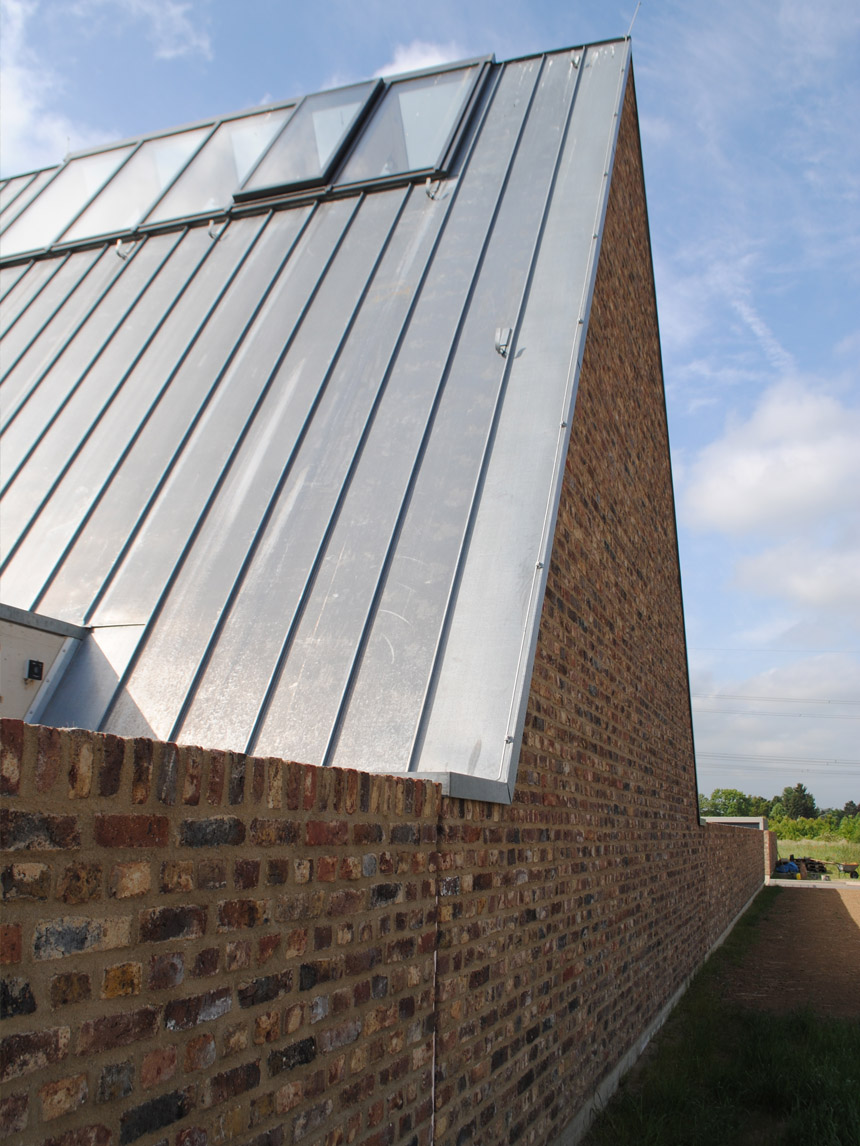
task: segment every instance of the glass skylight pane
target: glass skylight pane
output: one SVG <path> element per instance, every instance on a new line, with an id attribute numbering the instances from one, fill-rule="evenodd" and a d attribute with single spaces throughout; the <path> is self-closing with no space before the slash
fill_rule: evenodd
<path id="1" fill-rule="evenodd" d="M 459 117 L 473 78 L 475 68 L 455 70 L 393 83 L 338 178 L 339 183 L 357 182 L 415 170 L 432 169 L 440 163 L 442 150 Z"/>
<path id="2" fill-rule="evenodd" d="M 151 140 L 143 144 L 122 170 L 62 237 L 63 242 L 131 229 L 137 225 L 146 211 L 171 182 L 212 127 L 205 127 Z"/>
<path id="3" fill-rule="evenodd" d="M 301 186 L 324 181 L 327 170 L 374 87 L 375 81 L 308 97 L 296 112 L 241 192 L 241 198 L 249 197 L 249 192 L 274 191 L 296 185 Z"/>
<path id="4" fill-rule="evenodd" d="M 233 194 L 240 186 L 259 157 L 291 112 L 291 107 L 257 114 L 223 123 L 148 217 L 146 222 L 158 222 L 194 214 L 220 211 L 231 204 Z"/>
<path id="5" fill-rule="evenodd" d="M 32 173 L 27 175 L 12 177 L 5 181 L 0 189 L 0 211 L 7 207 L 33 177 Z"/>
<path id="6" fill-rule="evenodd" d="M 87 202 L 116 170 L 132 149 L 130 145 L 70 160 L 45 189 L 0 237 L 0 250 L 4 257 L 28 250 L 38 249 L 50 245 Z"/>
<path id="7" fill-rule="evenodd" d="M 58 171 L 55 167 L 38 172 L 26 188 L 18 194 L 12 202 L 0 211 L 0 229 L 8 226 L 36 196 L 50 179 Z"/>

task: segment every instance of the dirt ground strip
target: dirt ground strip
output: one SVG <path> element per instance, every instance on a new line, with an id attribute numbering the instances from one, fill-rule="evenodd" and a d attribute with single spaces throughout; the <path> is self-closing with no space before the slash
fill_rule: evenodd
<path id="1" fill-rule="evenodd" d="M 783 886 L 759 922 L 757 938 L 737 967 L 727 974 L 724 993 L 740 1005 L 777 1012 L 809 1007 L 817 1014 L 836 1017 L 860 1018 L 860 889 L 840 889 L 831 885 L 803 886 Z"/>

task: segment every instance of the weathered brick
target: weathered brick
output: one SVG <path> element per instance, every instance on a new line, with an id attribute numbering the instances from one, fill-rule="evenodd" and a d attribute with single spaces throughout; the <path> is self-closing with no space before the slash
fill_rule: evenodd
<path id="1" fill-rule="evenodd" d="M 167 805 L 172 805 L 176 804 L 178 776 L 178 759 L 177 748 L 175 744 L 166 744 L 162 748 L 158 779 L 157 796 L 160 803 Z"/>
<path id="2" fill-rule="evenodd" d="M 15 977 L 0 979 L 0 1018 L 9 1018 L 34 1013 L 37 1008 L 35 999 L 29 982 L 22 978 Z"/>
<path id="3" fill-rule="evenodd" d="M 214 1037 L 209 1033 L 193 1038 L 186 1044 L 184 1052 L 184 1070 L 189 1073 L 207 1068 L 214 1063 L 216 1056 L 216 1047 Z"/>
<path id="4" fill-rule="evenodd" d="M 220 901 L 218 905 L 218 930 L 223 931 L 242 928 L 252 928 L 269 922 L 271 915 L 271 905 L 269 900 L 249 900 Z"/>
<path id="5" fill-rule="evenodd" d="M 40 851 L 53 850 L 67 850 L 80 847 L 81 840 L 76 816 L 61 816 L 2 808 L 0 812 L 0 849 L 9 851 L 22 850 Z"/>
<path id="6" fill-rule="evenodd" d="M 177 938 L 186 939 L 201 937 L 205 932 L 207 917 L 207 909 L 201 906 L 183 905 L 144 909 L 139 914 L 139 933 L 141 942 L 161 942 Z"/>
<path id="7" fill-rule="evenodd" d="M 49 898 L 51 889 L 51 869 L 48 865 L 36 863 L 14 863 L 3 868 L 0 883 L 2 887 L 2 896 L 4 900 L 45 900 Z"/>
<path id="8" fill-rule="evenodd" d="M 273 1000 L 289 992 L 292 987 L 293 974 L 292 969 L 287 969 L 279 973 L 259 978 L 246 983 L 240 983 L 237 989 L 237 994 L 240 1008 L 246 1008 L 256 1006 Z"/>
<path id="9" fill-rule="evenodd" d="M 0 795 L 9 796 L 16 796 L 20 790 L 21 764 L 23 749 L 24 726 L 22 721 L 4 718 L 0 727 Z"/>
<path id="10" fill-rule="evenodd" d="M 254 1043 L 258 1045 L 279 1040 L 281 1028 L 280 1024 L 281 1018 L 279 1011 L 268 1011 L 256 1016 L 254 1024 Z"/>
<path id="11" fill-rule="evenodd" d="M 86 1000 L 91 997 L 91 984 L 89 974 L 81 972 L 67 972 L 53 976 L 50 985 L 50 998 L 52 1009 Z"/>
<path id="12" fill-rule="evenodd" d="M 176 1137 L 176 1146 L 209 1146 L 209 1139 L 207 1131 L 203 1127 L 197 1126 L 185 1128 L 179 1131 Z"/>
<path id="13" fill-rule="evenodd" d="M 245 823 L 240 818 L 229 816 L 219 816 L 206 819 L 183 820 L 179 830 L 179 845 L 193 848 L 231 846 L 243 844 L 246 836 Z"/>
<path id="14" fill-rule="evenodd" d="M 51 790 L 59 774 L 62 751 L 62 734 L 60 729 L 40 727 L 38 733 L 38 743 L 35 772 L 35 784 L 37 792 L 42 794 Z"/>
<path id="15" fill-rule="evenodd" d="M 299 826 L 297 822 L 278 818 L 254 818 L 250 825 L 250 838 L 253 845 L 262 847 L 285 846 L 293 846 L 299 842 Z"/>
<path id="16" fill-rule="evenodd" d="M 68 794 L 69 799 L 84 799 L 89 797 L 92 788 L 93 768 L 93 745 L 90 736 L 85 733 L 75 732 L 70 735 L 70 760 L 68 776 L 69 783 Z"/>
<path id="17" fill-rule="evenodd" d="M 208 977 L 218 973 L 220 957 L 220 950 L 217 948 L 206 948 L 199 952 L 196 957 L 191 972 L 192 977 L 197 978 Z"/>
<path id="18" fill-rule="evenodd" d="M 281 942 L 282 937 L 280 933 L 269 935 L 258 939 L 258 948 L 257 961 L 260 966 L 265 965 L 276 954 Z"/>
<path id="19" fill-rule="evenodd" d="M 139 897 L 150 891 L 151 885 L 151 871 L 149 861 L 133 861 L 114 865 L 111 871 L 109 893 L 111 897 L 121 899 Z"/>
<path id="20" fill-rule="evenodd" d="M 139 994 L 142 987 L 142 965 L 138 962 L 126 962 L 104 968 L 101 995 L 103 999 L 131 996 Z"/>
<path id="21" fill-rule="evenodd" d="M 212 890 L 225 887 L 227 882 L 227 864 L 222 860 L 208 859 L 199 861 L 198 866 L 197 885 L 199 890 Z"/>
<path id="22" fill-rule="evenodd" d="M 131 920 L 126 917 L 119 917 L 96 919 L 85 917 L 62 917 L 37 924 L 34 931 L 33 946 L 34 958 L 38 960 L 51 960 L 65 957 L 86 951 L 102 951 L 128 946 L 131 941 Z"/>
<path id="23" fill-rule="evenodd" d="M 58 1136 L 47 1138 L 41 1146 L 113 1146 L 113 1135 L 109 1128 L 102 1124 L 91 1124 L 66 1131 Z"/>
<path id="24" fill-rule="evenodd" d="M 101 898 L 102 867 L 97 863 L 76 862 L 65 867 L 58 880 L 56 895 L 63 902 L 70 905 L 77 905 Z"/>
<path id="25" fill-rule="evenodd" d="M 169 841 L 169 821 L 166 816 L 143 814 L 107 814 L 99 813 L 94 817 L 94 838 L 98 847 L 118 848 L 166 847 Z"/>
<path id="26" fill-rule="evenodd" d="M 43 1068 L 64 1059 L 68 1052 L 70 1033 L 69 1027 L 58 1027 L 8 1036 L 0 1040 L 0 1082 L 5 1082 Z"/>
<path id="27" fill-rule="evenodd" d="M 160 883 L 160 891 L 164 893 L 187 892 L 192 891 L 194 887 L 194 863 L 190 861 L 164 861 L 161 866 Z"/>
<path id="28" fill-rule="evenodd" d="M 175 1073 L 177 1066 L 177 1049 L 173 1044 L 163 1047 L 159 1047 L 147 1053 L 142 1060 L 140 1072 L 140 1085 L 144 1090 L 151 1089 L 156 1086 L 171 1079 Z"/>
<path id="29" fill-rule="evenodd" d="M 0 1137 L 7 1139 L 12 1135 L 24 1131 L 27 1125 L 28 1119 L 29 1095 L 25 1092 L 8 1095 L 0 1099 Z"/>
<path id="30" fill-rule="evenodd" d="M 225 970 L 229 972 L 234 970 L 247 968 L 250 964 L 251 958 L 251 946 L 250 942 L 242 940 L 237 940 L 226 943 L 225 950 Z"/>
<path id="31" fill-rule="evenodd" d="M 273 1077 L 283 1072 L 311 1062 L 316 1058 L 317 1051 L 316 1038 L 308 1037 L 292 1044 L 285 1048 L 271 1051 L 267 1059 L 267 1067 L 269 1075 Z"/>
<path id="32" fill-rule="evenodd" d="M 147 1006 L 134 1011 L 128 1011 L 84 1022 L 79 1031 L 76 1049 L 77 1055 L 87 1055 L 97 1051 L 110 1050 L 152 1037 L 157 1033 L 160 1013 L 159 1008 Z"/>
<path id="33" fill-rule="evenodd" d="M 88 1095 L 87 1077 L 85 1073 L 76 1075 L 43 1085 L 39 1090 L 39 1096 L 43 1121 L 49 1121 L 70 1113 L 85 1103 Z"/>
<path id="34" fill-rule="evenodd" d="M 182 1119 L 194 1110 L 194 1092 L 192 1086 L 168 1094 L 155 1097 L 123 1113 L 120 1119 L 120 1146 L 125 1146 L 146 1134 L 153 1133 Z"/>
<path id="35" fill-rule="evenodd" d="M 202 787 L 203 762 L 203 754 L 198 748 L 182 746 L 179 749 L 180 760 L 184 768 L 184 777 L 182 793 L 182 803 L 189 806 L 195 806 L 199 804 Z"/>
<path id="36" fill-rule="evenodd" d="M 319 1048 L 326 1053 L 352 1043 L 361 1035 L 362 1025 L 359 1019 L 352 1019 L 321 1032 L 318 1038 Z"/>
<path id="37" fill-rule="evenodd" d="M 132 1093 L 134 1086 L 134 1067 L 131 1060 L 109 1064 L 101 1069 L 95 1099 L 96 1103 L 116 1102 Z"/>
<path id="38" fill-rule="evenodd" d="M 184 976 L 184 958 L 181 952 L 173 952 L 169 953 L 153 955 L 150 960 L 147 981 L 148 989 L 160 990 L 174 987 L 182 983 Z"/>
<path id="39" fill-rule="evenodd" d="M 165 1007 L 165 1027 L 169 1030 L 187 1030 L 200 1023 L 214 1020 L 229 1012 L 232 1007 L 232 993 L 230 987 L 223 987 L 198 995 L 170 1001 Z"/>
<path id="40" fill-rule="evenodd" d="M 153 742 L 145 738 L 137 738 L 133 741 L 132 750 L 132 789 L 131 794 L 132 802 L 139 805 L 146 803 L 150 795 L 153 761 Z"/>
<path id="41" fill-rule="evenodd" d="M 303 1109 L 296 1117 L 293 1124 L 293 1133 L 294 1141 L 298 1142 L 307 1135 L 320 1128 L 331 1115 L 333 1108 L 333 1100 L 327 1099 L 323 1102 Z"/>

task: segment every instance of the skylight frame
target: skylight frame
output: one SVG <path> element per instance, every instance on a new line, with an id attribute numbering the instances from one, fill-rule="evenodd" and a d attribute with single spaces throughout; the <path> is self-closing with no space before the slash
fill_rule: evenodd
<path id="1" fill-rule="evenodd" d="M 459 113 L 455 118 L 434 165 L 421 168 L 411 168 L 395 173 L 346 182 L 337 177 L 345 171 L 355 149 L 359 145 L 364 134 L 372 128 L 373 116 L 367 116 L 349 151 L 344 154 L 332 181 L 332 188 L 338 195 L 356 192 L 371 187 L 381 187 L 418 181 L 429 178 L 443 178 L 450 172 L 461 142 L 471 120 L 475 105 L 483 89 L 486 76 L 496 58 L 491 54 L 383 77 L 384 91 L 378 98 L 374 110 L 379 110 L 390 89 L 400 83 L 450 72 L 475 69 L 471 83 L 463 99 Z"/>
<path id="2" fill-rule="evenodd" d="M 350 84 L 306 95 L 296 102 L 292 113 L 272 139 L 233 196 L 233 202 L 238 206 L 286 196 L 314 189 L 323 189 L 329 186 L 332 173 L 339 169 L 384 94 L 386 83 L 378 77 L 375 82 L 371 80 Z M 294 122 L 298 119 L 306 103 L 315 97 L 332 94 L 366 86 L 370 87 L 352 123 L 342 137 L 326 165 L 318 175 L 302 179 L 285 181 L 254 188 L 250 186 L 258 172 Z"/>

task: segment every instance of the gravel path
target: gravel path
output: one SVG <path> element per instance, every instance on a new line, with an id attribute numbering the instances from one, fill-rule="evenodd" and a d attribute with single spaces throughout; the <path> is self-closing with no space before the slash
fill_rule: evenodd
<path id="1" fill-rule="evenodd" d="M 820 1015 L 860 1019 L 860 890 L 821 884 L 780 887 L 772 905 L 760 919 L 757 939 L 725 983 L 726 996 L 743 1006 L 779 1012 L 807 1006 Z"/>

